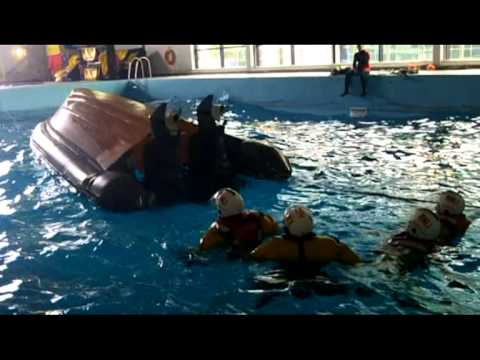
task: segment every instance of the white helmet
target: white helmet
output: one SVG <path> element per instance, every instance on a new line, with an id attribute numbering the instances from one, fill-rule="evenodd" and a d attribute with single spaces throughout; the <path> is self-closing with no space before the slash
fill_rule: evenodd
<path id="1" fill-rule="evenodd" d="M 417 209 L 408 224 L 407 232 L 412 236 L 419 239 L 424 240 L 433 240 L 437 238 L 440 234 L 441 228 L 441 224 L 437 216 L 430 209 L 421 208 Z"/>
<path id="2" fill-rule="evenodd" d="M 291 235 L 299 237 L 312 233 L 313 229 L 313 217 L 311 212 L 308 208 L 301 206 L 292 206 L 285 210 L 284 215 L 284 222 L 288 229 Z"/>
<path id="3" fill-rule="evenodd" d="M 462 196 L 455 192 L 449 190 L 444 192 L 439 195 L 438 201 L 436 206 L 436 210 L 439 215 L 458 215 L 462 214 L 465 208 L 465 202 Z"/>
<path id="4" fill-rule="evenodd" d="M 167 129 L 172 136 L 177 135 L 179 130 L 178 121 L 182 110 L 175 105 L 176 104 L 168 103 L 165 112 L 165 125 Z"/>
<path id="5" fill-rule="evenodd" d="M 230 188 L 225 188 L 218 191 L 214 194 L 212 199 L 214 202 L 218 210 L 221 217 L 227 217 L 239 214 L 244 210 L 245 206 L 244 200 L 240 194 L 236 191 Z"/>

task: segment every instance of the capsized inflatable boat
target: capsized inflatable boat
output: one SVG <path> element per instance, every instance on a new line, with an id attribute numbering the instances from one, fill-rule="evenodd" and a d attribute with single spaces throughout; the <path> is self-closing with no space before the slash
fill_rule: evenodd
<path id="1" fill-rule="evenodd" d="M 82 192 L 95 199 L 100 206 L 108 209 L 121 211 L 141 209 L 154 205 L 154 196 L 137 180 L 128 164 L 129 159 L 135 158 L 141 163 L 143 155 L 142 150 L 152 137 L 150 118 L 155 109 L 148 105 L 116 95 L 88 89 L 75 89 L 52 117 L 40 123 L 35 127 L 31 139 L 31 148 L 75 187 Z M 277 149 L 269 145 L 256 141 L 243 140 L 226 134 L 225 139 L 226 150 L 230 161 L 238 174 L 268 179 L 280 180 L 289 178 L 292 172 L 288 159 Z"/>

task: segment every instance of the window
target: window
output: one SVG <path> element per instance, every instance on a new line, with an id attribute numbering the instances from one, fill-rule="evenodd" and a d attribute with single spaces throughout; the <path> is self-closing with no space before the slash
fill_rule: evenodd
<path id="1" fill-rule="evenodd" d="M 261 66 L 265 66 L 270 67 L 281 66 L 292 65 L 292 52 L 291 54 L 292 46 L 290 45 L 257 45 L 258 65 Z"/>
<path id="2" fill-rule="evenodd" d="M 329 65 L 333 63 L 332 45 L 294 45 L 294 57 L 295 65 Z"/>
<path id="3" fill-rule="evenodd" d="M 196 49 L 196 61 L 198 69 L 212 69 L 221 68 L 220 45 L 197 45 L 195 51 Z"/>
<path id="4" fill-rule="evenodd" d="M 447 45 L 447 60 L 480 60 L 480 45 Z"/>
<path id="5" fill-rule="evenodd" d="M 224 45 L 224 67 L 226 68 L 247 67 L 247 45 Z"/>
<path id="6" fill-rule="evenodd" d="M 247 49 L 248 45 L 196 45 L 194 49 L 195 53 L 196 69 L 210 69 L 233 68 L 247 67 Z"/>
<path id="7" fill-rule="evenodd" d="M 387 62 L 417 61 L 433 60 L 433 45 L 383 45 L 383 52 L 382 61 Z"/>
<path id="8" fill-rule="evenodd" d="M 325 66 L 339 64 L 351 66 L 354 54 L 358 51 L 356 45 L 266 45 L 192 45 L 195 56 L 195 69 L 204 70 L 227 69 L 258 69 L 270 67 L 285 68 L 297 66 Z M 480 45 L 402 45 L 362 45 L 370 54 L 370 61 L 374 68 L 383 64 L 387 67 L 398 66 L 394 63 L 402 63 L 429 62 L 440 61 L 444 64 L 450 61 L 453 66 L 463 62 L 480 61 Z"/>
<path id="9" fill-rule="evenodd" d="M 349 64 L 353 62 L 354 55 L 357 51 L 357 45 L 340 45 L 340 60 L 339 62 L 343 64 L 347 63 Z M 363 48 L 370 53 L 370 62 L 379 62 L 379 45 L 363 45 Z"/>

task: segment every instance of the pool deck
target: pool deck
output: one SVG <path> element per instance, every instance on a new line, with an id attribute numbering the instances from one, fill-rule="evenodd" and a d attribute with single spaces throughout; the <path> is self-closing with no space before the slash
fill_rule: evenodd
<path id="1" fill-rule="evenodd" d="M 284 72 L 249 72 L 227 73 L 207 73 L 183 75 L 174 75 L 168 76 L 168 78 L 183 79 L 220 79 L 224 78 L 228 79 L 237 78 L 279 78 L 302 77 L 331 77 L 330 71 L 286 71 Z M 453 70 L 440 70 L 432 71 L 420 70 L 419 73 L 411 76 L 452 75 L 480 75 L 480 69 L 460 69 L 456 70 L 452 69 Z M 391 75 L 391 70 L 375 70 L 370 73 L 373 76 L 397 76 L 392 74 Z"/>

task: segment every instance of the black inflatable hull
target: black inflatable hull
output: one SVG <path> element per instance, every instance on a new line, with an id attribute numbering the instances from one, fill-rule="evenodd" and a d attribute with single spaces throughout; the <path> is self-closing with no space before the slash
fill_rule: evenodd
<path id="1" fill-rule="evenodd" d="M 142 209 L 153 204 L 153 195 L 147 191 L 129 174 L 123 171 L 109 170 L 105 171 L 73 144 L 69 142 L 48 125 L 48 120 L 40 123 L 35 127 L 30 141 L 31 147 L 37 155 L 78 190 L 94 200 L 102 207 L 110 210 L 127 211 Z"/>
<path id="2" fill-rule="evenodd" d="M 49 119 L 40 123 L 35 127 L 30 141 L 32 149 L 56 171 L 81 192 L 94 199 L 103 208 L 119 211 L 129 211 L 151 207 L 155 201 L 154 195 L 143 187 L 134 177 L 127 164 L 126 157 L 131 155 L 133 150 L 149 139 L 150 133 L 149 115 L 151 111 L 146 105 L 114 95 L 85 89 L 73 91 L 59 110 Z M 226 135 L 225 144 L 228 155 L 236 174 L 279 180 L 286 179 L 291 176 L 291 167 L 287 159 L 274 147 L 255 141 L 246 141 Z"/>

